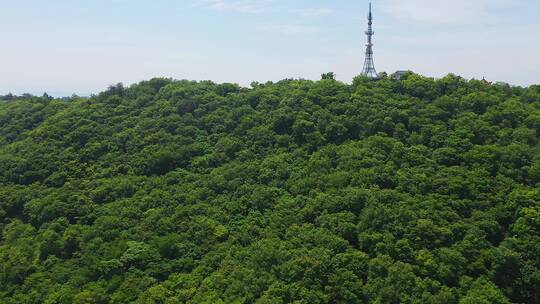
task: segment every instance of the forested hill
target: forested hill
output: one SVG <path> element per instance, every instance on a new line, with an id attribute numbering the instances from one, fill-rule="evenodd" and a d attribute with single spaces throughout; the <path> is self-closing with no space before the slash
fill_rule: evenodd
<path id="1" fill-rule="evenodd" d="M 119 84 L 91 98 L 16 97 L 0 103 L 0 303 L 268 303 L 448 303 L 452 304 L 539 303 L 540 292 L 540 85 L 524 88 L 489 84 L 452 75 L 436 80 L 411 73 L 401 80 L 385 78 L 375 82 L 358 76 L 350 86 L 330 78 L 319 81 L 291 80 L 241 87 L 231 84 L 153 79 L 125 88 Z"/>

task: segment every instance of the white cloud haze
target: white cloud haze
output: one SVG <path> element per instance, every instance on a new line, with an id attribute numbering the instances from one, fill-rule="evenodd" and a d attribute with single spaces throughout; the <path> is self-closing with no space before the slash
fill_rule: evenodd
<path id="1" fill-rule="evenodd" d="M 472 24 L 493 19 L 491 12 L 493 9 L 508 8 L 518 5 L 520 1 L 512 0 L 439 0 L 387 0 L 381 2 L 381 8 L 396 18 L 431 24 L 450 24 L 461 25 Z"/>
<path id="2" fill-rule="evenodd" d="M 361 71 L 364 56 L 367 1 L 349 0 L 332 1 L 314 0 L 217 0 L 153 1 L 97 0 L 85 2 L 27 0 L 23 2 L 12 1 L 3 3 L 0 12 L 0 39 L 3 43 L 0 53 L 0 94 L 30 92 L 38 95 L 45 91 L 54 96 L 96 93 L 117 82 L 129 84 L 153 77 L 162 76 L 183 79 L 209 79 L 219 82 L 237 82 L 246 86 L 252 81 L 262 82 L 292 77 L 318 79 L 321 73 L 332 71 L 343 81 L 349 81 Z M 521 85 L 540 83 L 540 21 L 538 17 L 540 1 L 536 0 L 373 0 L 375 19 L 375 64 L 378 71 L 392 72 L 399 69 L 410 69 L 425 75 L 439 77 L 451 72 L 470 78 L 486 78 L 493 81 L 499 80 Z"/>
<path id="3" fill-rule="evenodd" d="M 271 9 L 273 4 L 275 4 L 276 0 L 199 0 L 196 5 L 206 7 L 213 10 L 224 11 L 228 11 L 246 13 L 260 13 Z"/>

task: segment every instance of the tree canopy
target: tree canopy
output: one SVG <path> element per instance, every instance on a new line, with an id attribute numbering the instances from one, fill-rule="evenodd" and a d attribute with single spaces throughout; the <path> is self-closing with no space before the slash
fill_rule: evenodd
<path id="1" fill-rule="evenodd" d="M 57 98 L 11 95 L 0 100 L 0 303 L 298 303 L 538 303 L 540 292 L 540 86 L 518 87 L 495 85 L 450 75 L 438 80 L 411 73 L 398 80 L 385 76 L 376 81 L 359 76 L 350 85 L 335 80 L 333 73 L 325 73 L 320 81 L 296 80 L 252 84 L 248 89 L 234 84 L 156 78 L 127 87 L 118 84 L 91 98 Z"/>

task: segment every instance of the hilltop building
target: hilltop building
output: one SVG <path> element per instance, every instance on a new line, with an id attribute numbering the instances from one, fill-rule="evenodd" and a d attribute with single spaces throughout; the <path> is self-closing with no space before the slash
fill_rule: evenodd
<path id="1" fill-rule="evenodd" d="M 413 72 L 407 70 L 399 70 L 397 71 L 391 75 L 391 78 L 396 80 L 400 80 L 406 75 Z"/>

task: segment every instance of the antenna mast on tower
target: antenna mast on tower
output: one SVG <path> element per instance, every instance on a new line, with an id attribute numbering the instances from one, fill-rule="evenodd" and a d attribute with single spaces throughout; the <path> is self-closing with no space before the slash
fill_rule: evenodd
<path id="1" fill-rule="evenodd" d="M 367 36 L 367 42 L 366 47 L 365 60 L 362 75 L 372 78 L 378 78 L 378 75 L 375 69 L 373 58 L 373 48 L 372 37 L 374 34 L 372 27 L 373 20 L 371 6 L 371 1 L 369 5 L 368 24 L 368 30 L 365 32 Z"/>

